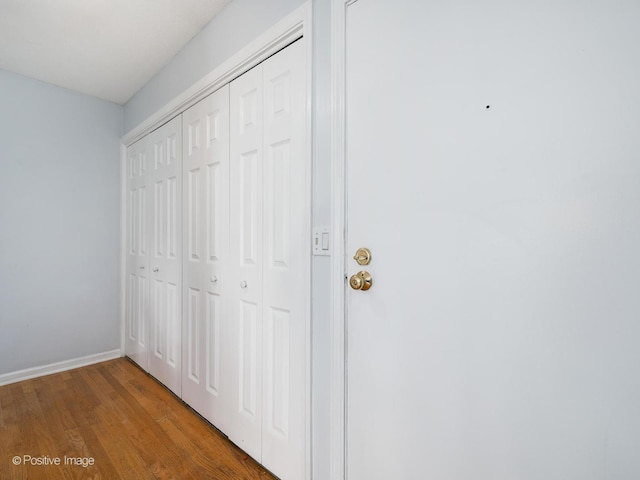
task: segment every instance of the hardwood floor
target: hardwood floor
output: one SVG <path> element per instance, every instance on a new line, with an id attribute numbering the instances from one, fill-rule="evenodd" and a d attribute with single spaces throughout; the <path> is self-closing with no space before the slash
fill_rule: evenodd
<path id="1" fill-rule="evenodd" d="M 228 440 L 218 431 L 156 381 L 125 358 L 0 387 L 0 479 L 101 479 L 105 480 L 172 479 L 216 479 L 271 480 L 275 478 Z M 90 461 L 94 459 L 94 465 L 81 465 Z M 58 458 L 61 465 L 52 464 Z"/>

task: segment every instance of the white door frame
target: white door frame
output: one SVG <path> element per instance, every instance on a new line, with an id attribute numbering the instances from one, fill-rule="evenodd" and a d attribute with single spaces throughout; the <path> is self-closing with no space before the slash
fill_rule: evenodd
<path id="1" fill-rule="evenodd" d="M 126 154 L 127 147 L 189 108 L 207 96 L 293 42 L 303 37 L 305 42 L 306 80 L 306 119 L 305 144 L 306 181 L 307 243 L 309 250 L 309 258 L 306 275 L 308 279 L 306 298 L 306 310 L 305 327 L 306 331 L 305 430 L 306 445 L 304 445 L 306 470 L 305 479 L 311 479 L 311 272 L 311 192 L 312 114 L 311 110 L 312 92 L 312 9 L 311 0 L 307 1 L 192 86 L 180 94 L 123 136 L 121 140 L 121 161 L 120 177 L 121 182 L 120 263 L 120 345 L 121 356 L 125 356 L 125 306 L 126 272 Z"/>
<path id="2" fill-rule="evenodd" d="M 332 0 L 331 9 L 331 97 L 333 114 L 331 120 L 331 193 L 332 237 L 333 253 L 331 263 L 331 317 L 330 350 L 331 354 L 330 379 L 330 424 L 329 428 L 330 442 L 330 480 L 343 480 L 347 478 L 346 467 L 347 447 L 346 438 L 347 430 L 346 405 L 348 392 L 346 370 L 347 364 L 345 282 L 346 276 L 345 246 L 347 229 L 346 220 L 346 119 L 345 103 L 346 83 L 346 16 L 347 8 L 358 0 Z"/>

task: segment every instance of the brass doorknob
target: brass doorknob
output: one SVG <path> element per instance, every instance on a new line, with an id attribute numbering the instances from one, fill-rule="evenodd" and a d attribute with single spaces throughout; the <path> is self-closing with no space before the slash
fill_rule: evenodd
<path id="1" fill-rule="evenodd" d="M 365 291 L 371 288 L 372 284 L 372 277 L 367 271 L 361 271 L 356 274 L 352 275 L 349 282 L 352 289 Z"/>

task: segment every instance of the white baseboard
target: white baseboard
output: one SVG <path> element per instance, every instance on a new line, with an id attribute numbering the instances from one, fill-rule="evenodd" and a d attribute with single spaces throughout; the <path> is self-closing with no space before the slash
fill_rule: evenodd
<path id="1" fill-rule="evenodd" d="M 109 351 L 54 363 L 42 366 L 34 367 L 4 374 L 0 374 L 0 386 L 18 382 L 25 380 L 61 372 L 122 357 L 122 353 L 120 349 Z"/>

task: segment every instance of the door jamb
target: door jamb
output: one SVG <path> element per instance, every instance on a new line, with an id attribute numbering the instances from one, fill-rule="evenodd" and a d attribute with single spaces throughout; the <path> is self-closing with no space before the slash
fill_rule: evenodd
<path id="1" fill-rule="evenodd" d="M 346 213 L 346 111 L 345 105 L 346 85 L 346 26 L 347 8 L 358 0 L 331 0 L 331 100 L 333 114 L 331 118 L 331 195 L 332 237 L 333 253 L 331 261 L 331 274 L 330 389 L 330 421 L 329 430 L 330 480 L 345 480 L 347 476 L 347 444 L 346 439 L 347 429 L 347 354 L 346 331 L 346 299 L 345 295 L 346 263 L 345 259 L 347 234 Z"/>
<path id="2" fill-rule="evenodd" d="M 127 194 L 127 148 L 121 141 L 120 148 L 120 277 L 119 294 L 120 336 L 120 356 L 125 357 L 126 333 L 126 260 L 127 254 L 126 250 L 127 246 Z"/>

